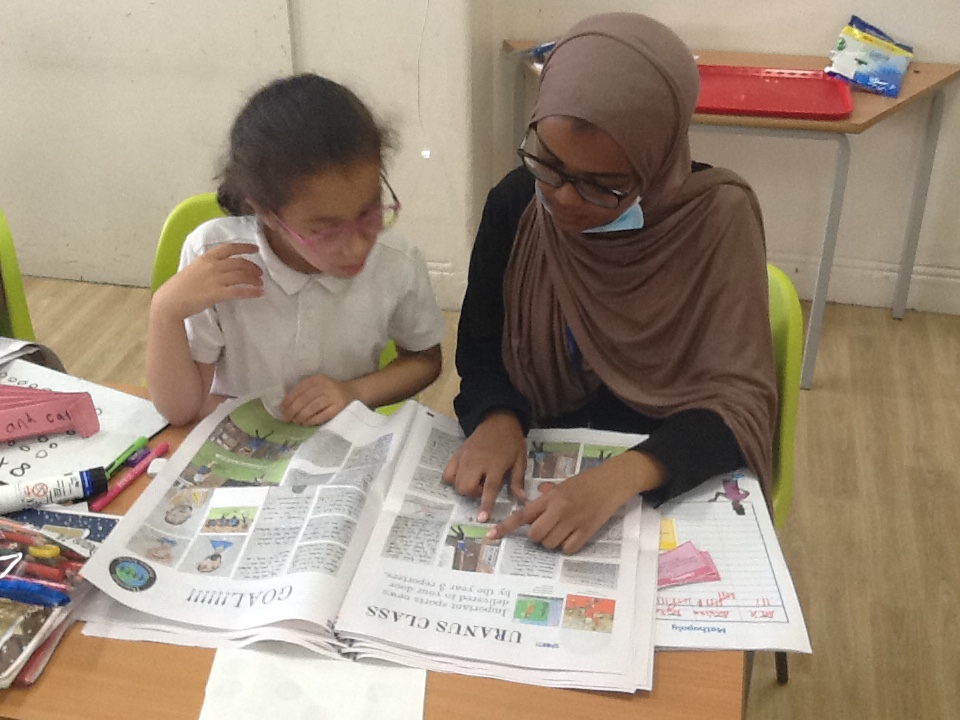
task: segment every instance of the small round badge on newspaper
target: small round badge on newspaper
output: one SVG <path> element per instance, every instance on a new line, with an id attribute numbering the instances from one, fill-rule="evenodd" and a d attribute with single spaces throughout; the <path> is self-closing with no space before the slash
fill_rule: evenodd
<path id="1" fill-rule="evenodd" d="M 132 592 L 139 592 L 149 589 L 156 581 L 157 577 L 155 572 L 150 566 L 135 558 L 121 556 L 112 560 L 109 566 L 110 577 L 122 588 Z"/>

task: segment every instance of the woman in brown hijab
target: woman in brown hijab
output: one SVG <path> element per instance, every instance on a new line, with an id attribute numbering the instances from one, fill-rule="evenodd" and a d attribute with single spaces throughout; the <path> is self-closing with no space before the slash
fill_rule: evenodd
<path id="1" fill-rule="evenodd" d="M 462 494 L 481 497 L 480 522 L 486 521 L 505 476 L 521 502 L 526 461 L 525 432 L 531 426 L 583 426 L 650 434 L 648 441 L 568 479 L 529 503 L 490 532 L 496 538 L 530 522 L 529 538 L 548 547 L 575 553 L 635 492 L 660 503 L 718 474 L 747 465 L 769 487 L 777 401 L 774 356 L 769 323 L 765 249 L 761 216 L 753 191 L 735 173 L 691 162 L 688 133 L 698 94 L 699 75 L 691 52 L 669 29 L 645 16 L 624 13 L 595 16 L 579 22 L 559 42 L 543 67 L 534 114 L 520 152 L 523 163 L 489 193 L 474 248 L 458 334 L 457 363 L 462 385 L 454 406 L 467 437 L 443 475 Z"/>

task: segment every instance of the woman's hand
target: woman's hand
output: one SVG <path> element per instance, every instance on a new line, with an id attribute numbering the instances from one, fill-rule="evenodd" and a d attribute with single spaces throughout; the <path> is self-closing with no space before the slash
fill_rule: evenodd
<path id="1" fill-rule="evenodd" d="M 314 375 L 299 382 L 281 401 L 280 410 L 284 421 L 307 426 L 323 424 L 335 416 L 354 400 L 358 399 L 351 382 L 340 382 L 323 375 Z"/>
<path id="2" fill-rule="evenodd" d="M 458 493 L 465 496 L 481 498 L 480 510 L 477 517 L 478 522 L 486 522 L 494 508 L 496 498 L 506 475 L 510 475 L 511 491 L 521 502 L 525 502 L 524 479 L 526 464 L 526 442 L 522 427 L 514 414 L 504 411 L 492 411 L 458 449 L 443 472 L 443 480 L 455 486 Z"/>
<path id="3" fill-rule="evenodd" d="M 262 271 L 254 262 L 237 256 L 257 253 L 257 246 L 249 243 L 227 243 L 217 246 L 198 257 L 164 283 L 156 292 L 153 302 L 167 318 L 181 321 L 222 301 L 260 297 L 263 293 Z"/>
<path id="4" fill-rule="evenodd" d="M 621 506 L 638 493 L 658 487 L 662 484 L 664 472 L 661 465 L 651 457 L 640 452 L 628 451 L 557 484 L 545 483 L 540 486 L 541 495 L 518 510 L 489 531 L 486 537 L 490 539 L 502 538 L 523 525 L 531 524 L 527 537 L 548 549 L 560 548 L 567 553 L 577 552 L 607 521 Z"/>

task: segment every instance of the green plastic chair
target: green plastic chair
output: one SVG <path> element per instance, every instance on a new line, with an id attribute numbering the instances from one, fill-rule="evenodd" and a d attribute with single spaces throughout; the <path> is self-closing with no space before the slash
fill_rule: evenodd
<path id="1" fill-rule="evenodd" d="M 26 341 L 35 342 L 36 339 L 29 312 L 12 236 L 2 211 L 0 211 L 0 283 L 3 291 L 2 304 L 0 308 L 0 335 Z"/>
<path id="2" fill-rule="evenodd" d="M 166 219 L 159 239 L 152 272 L 151 291 L 155 292 L 167 280 L 177 272 L 183 243 L 189 233 L 202 223 L 225 215 L 217 200 L 216 193 L 211 192 L 197 195 L 187 198 L 176 206 Z M 398 356 L 395 342 L 390 341 L 381 354 L 379 365 L 381 369 Z M 402 402 L 378 408 L 378 413 L 391 414 L 402 405 Z"/>
<path id="3" fill-rule="evenodd" d="M 190 197 L 178 204 L 167 218 L 161 231 L 154 262 L 151 285 L 151 291 L 155 292 L 167 280 L 177 272 L 182 245 L 187 235 L 202 223 L 225 215 L 217 201 L 215 193 L 206 193 Z"/>
<path id="4" fill-rule="evenodd" d="M 793 495 L 795 437 L 803 347 L 803 328 L 802 313 L 796 289 L 788 276 L 775 266 L 768 264 L 768 275 L 770 319 L 775 351 L 779 405 L 774 447 L 774 462 L 772 483 L 774 524 L 778 530 L 782 527 L 786 519 Z M 788 680 L 788 665 L 786 652 L 776 651 L 775 656 L 777 682 L 784 685 Z"/>
<path id="5" fill-rule="evenodd" d="M 788 276 L 775 266 L 768 264 L 770 319 L 776 357 L 779 409 L 775 440 L 772 490 L 775 528 L 781 528 L 786 520 L 793 493 L 796 426 L 802 358 L 803 328 L 802 313 L 796 289 Z"/>

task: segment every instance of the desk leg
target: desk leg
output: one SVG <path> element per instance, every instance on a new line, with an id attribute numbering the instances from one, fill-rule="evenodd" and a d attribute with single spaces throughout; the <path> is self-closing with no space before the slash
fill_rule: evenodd
<path id="1" fill-rule="evenodd" d="M 743 684 L 742 715 L 745 718 L 746 717 L 749 694 L 755 657 L 756 652 L 751 650 L 744 653 Z"/>
<path id="2" fill-rule="evenodd" d="M 921 153 L 914 192 L 892 305 L 893 316 L 897 319 L 902 319 L 905 309 L 926 202 L 941 123 L 944 104 L 944 91 L 939 89 L 934 95 L 931 103 L 923 148 Z"/>
<path id="3" fill-rule="evenodd" d="M 765 128 L 748 128 L 736 126 L 720 126 L 696 125 L 697 130 L 725 131 L 773 137 L 786 137 L 796 139 L 829 140 L 835 139 L 837 143 L 834 180 L 829 208 L 827 216 L 821 253 L 803 356 L 800 384 L 801 389 L 811 389 L 822 326 L 839 225 L 849 169 L 850 147 L 848 135 L 840 133 L 827 133 L 812 131 Z"/>
<path id="4" fill-rule="evenodd" d="M 838 134 L 828 136 L 836 139 L 838 143 L 833 189 L 826 223 L 819 267 L 814 292 L 802 363 L 800 387 L 804 389 L 811 389 L 817 353 L 820 339 L 830 276 L 832 267 L 839 223 L 844 196 L 849 165 L 850 150 L 848 137 L 844 134 Z"/>

